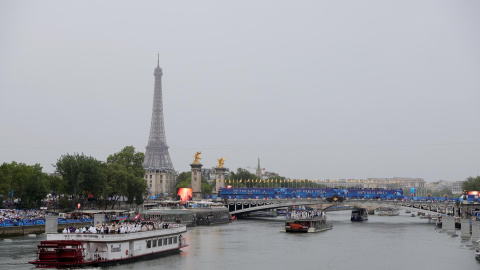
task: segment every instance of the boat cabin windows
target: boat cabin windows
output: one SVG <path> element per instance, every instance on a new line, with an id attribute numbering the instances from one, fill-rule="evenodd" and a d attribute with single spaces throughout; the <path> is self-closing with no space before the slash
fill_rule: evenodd
<path id="1" fill-rule="evenodd" d="M 173 237 L 173 243 L 176 244 L 177 242 L 177 236 Z"/>
<path id="2" fill-rule="evenodd" d="M 160 238 L 158 240 L 158 246 L 162 246 L 163 240 L 164 239 Z"/>
<path id="3" fill-rule="evenodd" d="M 173 242 L 173 237 L 169 237 L 168 240 L 168 244 L 172 244 Z"/>
<path id="4" fill-rule="evenodd" d="M 145 241 L 147 242 L 147 248 L 151 248 L 151 240 L 150 240 Z"/>
<path id="5" fill-rule="evenodd" d="M 152 243 L 154 248 L 157 247 L 157 239 L 153 239 L 152 242 L 154 243 Z"/>
<path id="6" fill-rule="evenodd" d="M 167 245 L 167 243 L 168 239 L 166 238 L 164 238 L 163 241 L 163 245 Z"/>

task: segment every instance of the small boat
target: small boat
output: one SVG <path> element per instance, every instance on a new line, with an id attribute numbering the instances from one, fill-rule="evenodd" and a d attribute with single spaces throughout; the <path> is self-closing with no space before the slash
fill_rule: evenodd
<path id="1" fill-rule="evenodd" d="M 153 222 L 143 223 L 139 223 L 132 225 L 136 230 L 125 231 L 123 225 L 120 231 L 111 234 L 95 232 L 95 228 L 93 227 L 86 231 L 70 233 L 70 232 L 47 234 L 47 240 L 39 242 L 36 260 L 28 262 L 35 265 L 38 268 L 68 268 L 91 267 L 100 267 L 132 262 L 134 261 L 159 257 L 169 254 L 180 252 L 180 249 L 187 246 L 186 240 L 181 234 L 186 232 L 186 226 L 182 224 L 178 224 L 156 223 L 161 226 L 155 226 Z"/>
<path id="2" fill-rule="evenodd" d="M 415 213 L 414 215 L 412 212 L 411 217 L 415 217 Z"/>
<path id="3" fill-rule="evenodd" d="M 351 221 L 364 221 L 368 220 L 368 213 L 366 209 L 364 208 L 357 208 L 352 210 L 351 219 Z"/>
<path id="4" fill-rule="evenodd" d="M 285 227 L 284 232 L 306 232 L 310 233 L 313 232 L 317 232 L 329 230 L 333 227 L 331 222 L 327 222 L 326 217 L 324 212 L 315 210 L 296 210 L 289 212 L 287 212 L 286 216 Z"/>
<path id="5" fill-rule="evenodd" d="M 435 225 L 436 227 L 441 229 L 442 227 L 442 218 L 443 217 L 439 216 L 436 221 Z"/>
<path id="6" fill-rule="evenodd" d="M 378 216 L 398 216 L 400 214 L 396 209 L 389 207 L 382 207 L 378 209 Z"/>
<path id="7" fill-rule="evenodd" d="M 411 213 L 411 211 L 410 210 L 406 210 L 405 213 Z"/>
<path id="8" fill-rule="evenodd" d="M 478 240 L 476 241 L 477 245 L 477 246 L 475 250 L 475 259 L 478 261 L 480 261 L 480 247 L 478 245 L 480 242 L 480 240 Z"/>
<path id="9" fill-rule="evenodd" d="M 457 229 L 461 229 L 461 221 L 460 217 L 455 217 L 455 228 Z"/>

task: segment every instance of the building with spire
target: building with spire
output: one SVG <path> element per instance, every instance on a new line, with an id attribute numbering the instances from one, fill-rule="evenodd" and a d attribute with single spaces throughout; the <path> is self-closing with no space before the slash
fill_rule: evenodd
<path id="1" fill-rule="evenodd" d="M 260 166 L 260 160 L 258 157 L 258 163 L 255 175 L 260 179 L 262 179 L 262 170 Z"/>
<path id="2" fill-rule="evenodd" d="M 157 66 L 154 70 L 154 76 L 155 80 L 154 85 L 154 91 L 152 115 L 149 139 L 148 144 L 146 147 L 145 159 L 143 165 L 146 171 L 145 177 L 150 192 L 149 196 L 153 196 L 157 197 L 162 196 L 167 192 L 169 196 L 174 194 L 177 174 L 174 169 L 169 153 L 166 141 L 163 110 L 162 85 L 162 78 L 163 72 L 159 65 L 159 56 L 158 54 Z"/>

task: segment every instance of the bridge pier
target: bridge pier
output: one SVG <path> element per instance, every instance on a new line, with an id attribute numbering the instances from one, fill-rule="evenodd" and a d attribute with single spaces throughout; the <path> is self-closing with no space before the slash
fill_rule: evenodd
<path id="1" fill-rule="evenodd" d="M 462 218 L 461 221 L 461 239 L 466 240 L 468 240 L 470 237 L 470 221 L 471 220 Z"/>
<path id="2" fill-rule="evenodd" d="M 45 219 L 45 233 L 58 233 L 58 216 L 46 216 Z"/>
<path id="3" fill-rule="evenodd" d="M 480 221 L 472 221 L 472 233 L 471 240 L 473 243 L 477 243 L 475 242 L 480 239 Z"/>
<path id="4" fill-rule="evenodd" d="M 455 221 L 454 217 L 450 216 L 446 216 L 442 217 L 442 231 L 446 231 L 447 233 L 451 235 L 455 234 Z"/>

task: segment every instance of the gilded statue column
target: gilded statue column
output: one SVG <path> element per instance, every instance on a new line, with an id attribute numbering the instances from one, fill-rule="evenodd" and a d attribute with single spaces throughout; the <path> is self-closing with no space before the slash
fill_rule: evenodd
<path id="1" fill-rule="evenodd" d="M 194 155 L 195 160 L 190 164 L 191 168 L 191 182 L 192 194 L 194 199 L 201 199 L 202 197 L 201 184 L 201 169 L 203 165 L 198 161 L 202 158 L 200 158 L 201 152 L 196 152 L 195 157 Z"/>
<path id="2" fill-rule="evenodd" d="M 220 189 L 221 188 L 225 188 L 225 175 L 226 169 L 224 166 L 225 158 L 221 157 L 222 158 L 218 159 L 218 164 L 216 168 L 215 167 L 216 179 L 216 183 L 214 193 L 217 194 L 219 193 Z"/>

